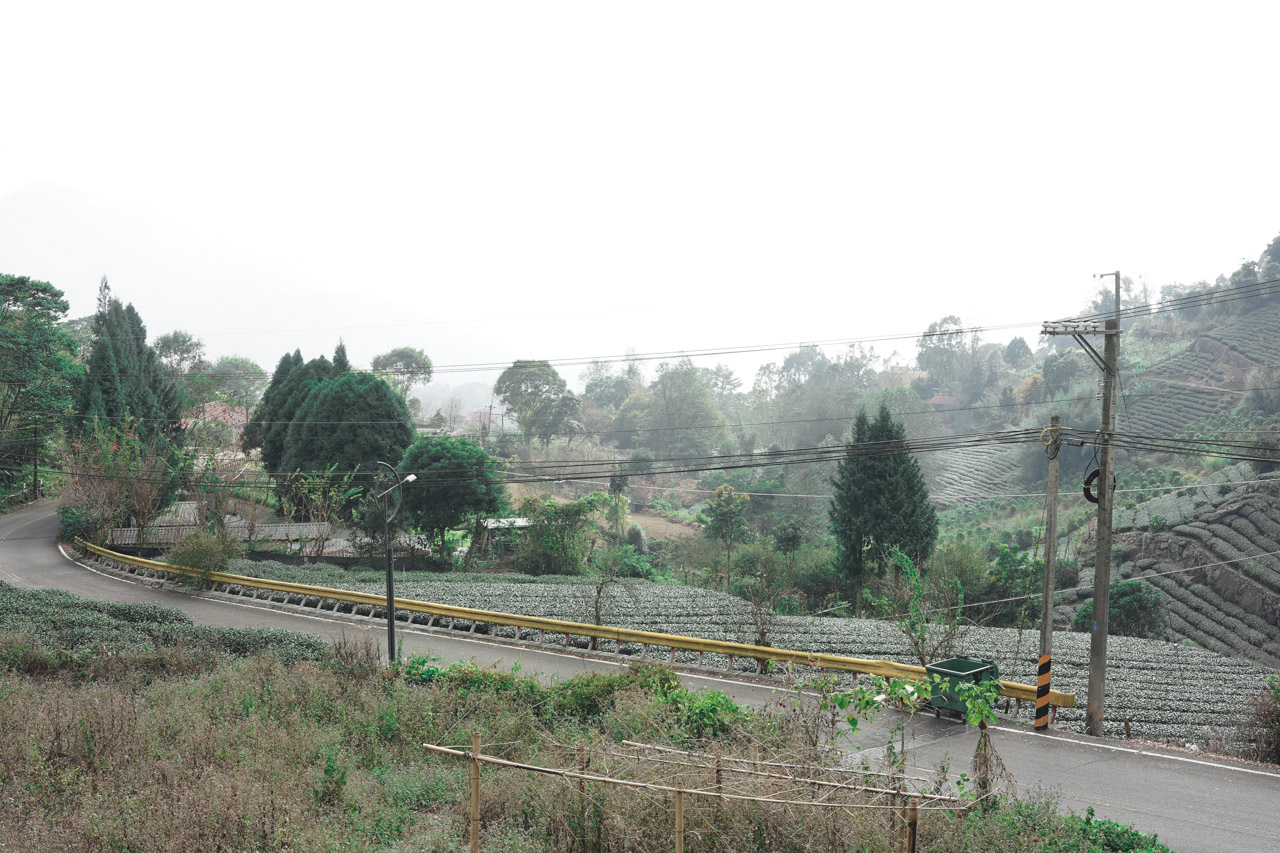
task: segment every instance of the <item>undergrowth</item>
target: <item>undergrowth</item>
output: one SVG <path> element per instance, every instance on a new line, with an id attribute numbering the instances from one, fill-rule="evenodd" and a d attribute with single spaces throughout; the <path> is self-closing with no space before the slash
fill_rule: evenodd
<path id="1" fill-rule="evenodd" d="M 547 685 L 515 672 L 413 658 L 392 669 L 382 665 L 373 646 L 345 643 L 321 647 L 302 637 L 286 643 L 277 634 L 246 642 L 240 634 L 196 633 L 185 616 L 158 607 L 86 602 L 67 595 L 0 589 L 0 715 L 7 735 L 0 742 L 0 836 L 7 849 L 53 851 L 450 851 L 464 848 L 470 810 L 467 762 L 426 752 L 424 742 L 467 749 L 475 733 L 487 755 L 544 767 L 580 766 L 596 774 L 704 790 L 716 786 L 758 794 L 794 789 L 793 779 L 719 773 L 714 767 L 733 760 L 791 766 L 807 780 L 837 778 L 829 742 L 814 739 L 802 705 L 749 713 L 719 693 L 689 692 L 665 666 L 639 663 L 616 675 L 587 674 Z M 672 801 L 667 793 L 613 788 L 484 765 L 480 801 L 482 849 L 516 851 L 672 850 Z M 887 812 L 817 811 L 802 805 L 689 798 L 686 805 L 687 850 L 891 850 Z M 1086 818 L 1062 818 L 1052 803 L 1008 798 L 992 809 L 953 816 L 931 811 L 921 820 L 921 850 L 1164 850 L 1129 830 Z M 634 741 L 679 751 L 644 760 Z"/>

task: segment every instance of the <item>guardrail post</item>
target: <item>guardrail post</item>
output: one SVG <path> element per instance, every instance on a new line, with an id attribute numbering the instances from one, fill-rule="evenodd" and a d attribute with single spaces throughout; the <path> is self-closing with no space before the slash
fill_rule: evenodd
<path id="1" fill-rule="evenodd" d="M 1034 722 L 1034 731 L 1046 731 L 1049 726 L 1049 693 L 1051 685 L 1051 653 L 1040 654 L 1038 663 L 1037 680 L 1037 689 Z"/>

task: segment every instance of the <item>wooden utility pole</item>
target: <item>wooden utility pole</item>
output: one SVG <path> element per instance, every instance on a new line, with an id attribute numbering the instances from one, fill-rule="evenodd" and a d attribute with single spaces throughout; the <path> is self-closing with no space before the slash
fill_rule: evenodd
<path id="1" fill-rule="evenodd" d="M 1101 274 L 1115 278 L 1115 298 L 1114 319 L 1106 321 L 1102 330 L 1092 321 L 1045 323 L 1041 334 L 1068 334 L 1074 338 L 1103 372 L 1102 417 L 1097 442 L 1100 453 L 1098 476 L 1098 509 L 1093 606 L 1094 617 L 1091 634 L 1088 698 L 1086 710 L 1086 734 L 1102 737 L 1103 728 L 1107 638 L 1109 627 L 1110 564 L 1111 558 L 1114 465 L 1112 450 L 1116 419 L 1116 398 L 1121 308 L 1121 274 L 1117 272 Z M 1104 351 L 1101 357 L 1083 335 L 1104 334 Z"/>
<path id="2" fill-rule="evenodd" d="M 38 421 L 33 423 L 33 455 L 32 459 L 33 463 L 32 500 L 38 499 L 39 495 L 38 463 L 39 443 Z"/>
<path id="3" fill-rule="evenodd" d="M 1104 699 L 1107 660 L 1107 642 L 1109 627 L 1109 608 L 1111 565 L 1114 466 L 1112 449 L 1116 418 L 1115 396 L 1120 328 L 1120 273 L 1113 273 L 1116 283 L 1116 318 L 1107 322 L 1105 327 L 1103 400 L 1098 487 L 1098 515 L 1093 604 L 1093 620 L 1091 633 L 1088 696 L 1086 711 L 1086 734 L 1103 737 Z"/>
<path id="4" fill-rule="evenodd" d="M 1049 463 L 1047 488 L 1046 523 L 1044 536 L 1045 550 L 1041 621 L 1040 654 L 1038 666 L 1037 693 L 1034 726 L 1037 731 L 1047 730 L 1049 719 L 1049 694 L 1051 687 L 1051 670 L 1054 592 L 1057 551 L 1057 509 L 1059 480 L 1060 416 L 1054 415 L 1047 433 L 1048 442 L 1042 436 L 1042 444 L 1046 444 Z"/>

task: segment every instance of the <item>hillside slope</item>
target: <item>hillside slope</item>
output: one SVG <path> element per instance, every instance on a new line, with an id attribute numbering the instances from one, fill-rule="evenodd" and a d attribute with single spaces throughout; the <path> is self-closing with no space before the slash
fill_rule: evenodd
<path id="1" fill-rule="evenodd" d="M 1210 475 L 1203 485 L 1174 489 L 1116 514 L 1112 579 L 1141 579 L 1160 590 L 1169 606 L 1171 639 L 1188 641 L 1203 648 L 1250 658 L 1271 667 L 1280 668 L 1280 520 L 1280 473 L 1254 475 L 1251 464 L 1241 463 Z M 1081 573 L 1080 585 L 1091 589 L 1094 540 L 1090 536 L 1079 542 L 1076 552 L 1087 566 Z M 1080 600 L 1088 597 L 1087 592 L 1076 593 Z"/>

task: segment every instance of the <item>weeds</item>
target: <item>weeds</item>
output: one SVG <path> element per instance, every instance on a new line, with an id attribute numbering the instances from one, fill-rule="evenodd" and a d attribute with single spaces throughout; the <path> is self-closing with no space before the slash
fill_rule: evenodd
<path id="1" fill-rule="evenodd" d="M 542 766 L 583 766 L 592 773 L 709 789 L 766 791 L 764 776 L 721 772 L 718 767 L 802 766 L 806 779 L 846 778 L 803 739 L 803 713 L 748 713 L 720 694 L 686 692 L 669 668 L 640 663 L 614 676 L 583 676 L 547 686 L 515 673 L 415 658 L 392 670 L 377 664 L 375 649 L 348 641 L 306 659 L 196 645 L 181 619 L 142 610 L 108 613 L 58 600 L 61 625 L 37 639 L 28 633 L 0 630 L 0 713 L 7 734 L 0 742 L 0 836 L 11 849 L 53 851 L 321 851 L 458 850 L 467 825 L 468 780 L 465 764 L 426 755 L 421 743 L 465 744 L 478 732 L 487 754 Z M 482 849 L 516 851 L 670 850 L 672 803 L 667 795 L 532 779 L 517 771 L 485 768 L 481 799 Z M 789 806 L 697 798 L 685 802 L 690 850 L 887 850 L 888 825 L 880 812 L 838 815 Z M 1038 831 L 1067 838 L 1112 832 L 1097 820 L 1066 824 L 1051 809 L 1007 799 L 991 816 L 931 817 L 920 828 L 934 850 L 1021 849 L 1035 817 Z M 642 759 L 624 738 L 684 751 Z M 233 648 L 277 648 L 277 641 L 241 639 Z M 767 782 L 795 799 L 794 779 Z M 126 676 L 133 664 L 150 667 L 146 678 Z M 77 640 L 69 650 L 52 644 L 61 636 Z M 18 610 L 34 606 L 19 596 L 8 597 Z M 121 623 L 143 626 L 140 635 L 121 629 Z"/>

